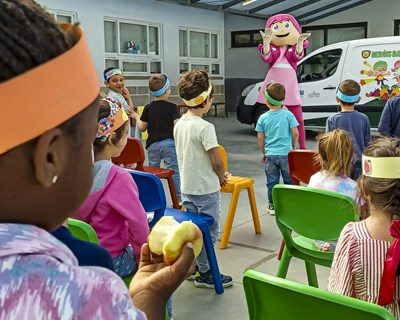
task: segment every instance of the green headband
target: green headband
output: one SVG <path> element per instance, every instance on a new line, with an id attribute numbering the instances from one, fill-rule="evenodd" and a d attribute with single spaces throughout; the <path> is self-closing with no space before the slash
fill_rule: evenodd
<path id="1" fill-rule="evenodd" d="M 278 106 L 283 104 L 284 100 L 276 100 L 270 96 L 268 92 L 267 91 L 266 89 L 264 94 L 266 99 L 273 105 Z"/>

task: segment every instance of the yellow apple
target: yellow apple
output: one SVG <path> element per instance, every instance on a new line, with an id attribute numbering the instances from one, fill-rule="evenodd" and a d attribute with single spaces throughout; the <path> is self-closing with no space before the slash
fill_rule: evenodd
<path id="1" fill-rule="evenodd" d="M 151 232 L 148 241 L 150 249 L 153 253 L 160 255 L 164 255 L 165 262 L 169 265 L 172 265 L 179 257 L 185 243 L 189 242 L 193 243 L 194 254 L 196 258 L 200 253 L 202 248 L 203 242 L 202 234 L 198 226 L 190 221 L 184 221 L 181 223 L 177 222 L 172 216 L 164 216 L 156 223 Z"/>

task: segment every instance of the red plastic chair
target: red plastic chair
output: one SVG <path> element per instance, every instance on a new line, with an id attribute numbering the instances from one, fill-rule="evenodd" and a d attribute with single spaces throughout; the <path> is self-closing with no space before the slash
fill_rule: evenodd
<path id="1" fill-rule="evenodd" d="M 290 174 L 292 181 L 294 185 L 300 185 L 300 181 L 305 184 L 308 184 L 311 176 L 321 170 L 321 167 L 319 163 L 315 161 L 315 156 L 319 153 L 315 150 L 291 150 L 288 155 L 288 161 Z"/>
<path id="2" fill-rule="evenodd" d="M 180 209 L 179 203 L 176 194 L 176 190 L 173 181 L 172 177 L 175 172 L 176 171 L 172 170 L 147 166 L 144 166 L 145 156 L 143 146 L 141 141 L 135 138 L 129 137 L 127 143 L 120 156 L 111 159 L 116 165 L 124 165 L 124 167 L 150 173 L 155 175 L 161 179 L 167 179 L 168 184 L 173 204 L 173 208 Z"/>
<path id="3" fill-rule="evenodd" d="M 288 154 L 288 162 L 290 174 L 292 181 L 294 185 L 300 185 L 300 183 L 308 184 L 310 179 L 312 175 L 320 171 L 321 167 L 319 163 L 315 161 L 315 158 L 318 153 L 316 150 L 291 150 Z M 286 242 L 282 241 L 280 249 L 278 256 L 278 260 L 280 260 L 282 255 L 285 244 Z"/>

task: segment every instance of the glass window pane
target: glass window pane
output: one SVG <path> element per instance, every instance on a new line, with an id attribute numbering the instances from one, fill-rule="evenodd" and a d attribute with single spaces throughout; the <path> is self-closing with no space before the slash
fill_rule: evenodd
<path id="1" fill-rule="evenodd" d="M 190 42 L 190 57 L 203 58 L 209 58 L 210 56 L 210 49 L 209 42 L 210 44 L 209 34 L 207 33 L 192 31 L 191 30 L 189 34 Z"/>
<path id="2" fill-rule="evenodd" d="M 150 26 L 149 29 L 149 54 L 152 55 L 159 55 L 159 28 L 157 27 Z"/>
<path id="3" fill-rule="evenodd" d="M 72 23 L 72 18 L 73 17 L 64 15 L 58 14 L 57 15 L 57 19 L 56 17 L 57 22 L 62 23 Z"/>
<path id="4" fill-rule="evenodd" d="M 120 23 L 120 53 L 142 53 L 147 54 L 147 30 L 146 26 L 134 24 L 124 23 Z M 129 50 L 128 48 L 129 45 Z"/>
<path id="5" fill-rule="evenodd" d="M 258 44 L 258 43 L 262 43 L 263 41 L 261 34 L 258 32 L 259 33 L 254 33 L 253 36 L 253 43 Z"/>
<path id="6" fill-rule="evenodd" d="M 305 82 L 316 81 L 327 78 L 331 76 L 336 72 L 340 58 L 342 53 L 342 49 L 336 49 L 323 52 L 309 58 L 299 65 L 297 73 L 299 82 Z"/>
<path id="7" fill-rule="evenodd" d="M 192 64 L 192 70 L 206 70 L 204 71 L 209 72 L 209 65 L 207 64 Z"/>
<path id="8" fill-rule="evenodd" d="M 113 53 L 117 53 L 117 47 L 116 43 L 117 37 L 117 33 L 116 22 L 106 21 L 104 21 L 104 36 L 105 48 L 105 52 Z"/>
<path id="9" fill-rule="evenodd" d="M 162 73 L 161 66 L 161 62 L 157 61 L 153 61 L 151 62 L 150 63 L 150 73 Z"/>
<path id="10" fill-rule="evenodd" d="M 234 40 L 236 45 L 240 46 L 249 45 L 251 44 L 251 38 L 250 34 L 236 34 L 235 36 L 235 40 Z"/>
<path id="11" fill-rule="evenodd" d="M 189 64 L 187 63 L 180 63 L 180 73 L 182 73 L 188 71 L 189 71 Z"/>
<path id="12" fill-rule="evenodd" d="M 211 34 L 211 58 L 218 59 L 218 35 L 216 34 Z"/>
<path id="13" fill-rule="evenodd" d="M 110 67 L 119 68 L 119 62 L 118 60 L 110 59 L 106 59 L 105 62 L 105 67 L 106 69 Z"/>
<path id="14" fill-rule="evenodd" d="M 319 48 L 323 47 L 324 45 L 324 31 L 322 30 L 314 30 L 310 31 L 311 35 L 308 39 L 310 43 L 309 47 L 306 50 L 307 54 L 308 54 Z"/>
<path id="15" fill-rule="evenodd" d="M 220 73 L 220 64 L 212 64 L 212 71 L 211 73 L 215 75 L 219 75 Z"/>
<path id="16" fill-rule="evenodd" d="M 340 28 L 328 29 L 327 44 L 337 43 L 339 42 L 357 39 L 360 39 L 365 38 L 365 28 L 363 27 L 349 27 L 347 28 Z"/>
<path id="17" fill-rule="evenodd" d="M 145 62 L 123 62 L 123 72 L 136 72 L 147 73 L 147 63 Z"/>
<path id="18" fill-rule="evenodd" d="M 187 31 L 185 30 L 179 30 L 179 53 L 180 57 L 186 57 L 188 56 L 187 49 Z"/>

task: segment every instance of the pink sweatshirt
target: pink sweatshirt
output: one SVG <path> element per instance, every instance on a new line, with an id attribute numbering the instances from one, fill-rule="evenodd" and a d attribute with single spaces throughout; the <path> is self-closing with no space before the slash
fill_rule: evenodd
<path id="1" fill-rule="evenodd" d="M 130 244 L 132 245 L 136 258 L 137 263 L 139 263 L 141 246 L 146 242 L 149 234 L 149 230 L 146 213 L 139 199 L 139 194 L 137 186 L 129 173 L 123 169 L 114 165 L 110 161 L 103 160 L 94 162 L 94 180 L 91 192 L 83 204 L 73 216 L 73 217 L 84 221 L 91 225 L 95 230 L 98 236 L 100 245 L 109 251 L 113 258 L 119 256 L 124 248 Z"/>

